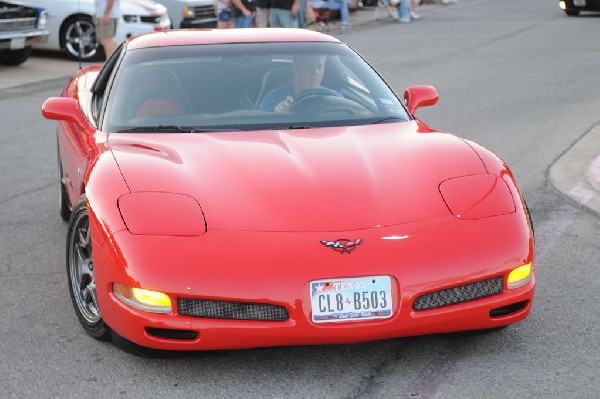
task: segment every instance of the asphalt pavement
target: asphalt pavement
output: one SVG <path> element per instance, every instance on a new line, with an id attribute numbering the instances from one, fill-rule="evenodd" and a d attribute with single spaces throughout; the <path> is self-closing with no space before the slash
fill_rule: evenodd
<path id="1" fill-rule="evenodd" d="M 592 127 L 557 159 L 548 170 L 547 177 L 552 186 L 564 196 L 594 213 L 600 216 L 600 122 Z M 33 56 L 21 66 L 15 67 L 0 66 L 0 95 L 16 91 L 25 86 L 30 86 L 54 80 L 65 80 L 81 67 L 97 64 L 98 63 L 79 63 L 68 59 L 59 53 L 43 52 L 34 52 Z M 392 14 L 384 7 L 370 6 L 358 10 L 350 15 L 351 29 L 363 29 L 368 28 L 370 24 L 379 24 L 383 23 L 396 24 L 401 22 L 395 21 Z M 473 0 L 460 0 L 458 4 L 446 5 L 441 4 L 441 0 L 432 0 L 420 6 L 417 11 L 421 18 L 426 18 L 429 13 L 443 12 L 448 7 L 460 7 L 467 4 Z M 334 21 L 324 26 L 316 27 L 317 30 L 336 36 L 343 40 L 344 29 L 340 26 L 339 21 Z M 418 19 L 409 23 L 419 23 Z"/>

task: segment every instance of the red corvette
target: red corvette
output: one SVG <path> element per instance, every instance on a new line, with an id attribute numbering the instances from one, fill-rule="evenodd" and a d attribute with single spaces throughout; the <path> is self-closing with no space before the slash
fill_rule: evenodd
<path id="1" fill-rule="evenodd" d="M 436 104 L 438 93 L 430 86 L 409 86 L 402 102 L 371 67 L 349 47 L 335 38 L 308 30 L 250 29 L 169 31 L 138 36 L 125 42 L 102 67 L 84 68 L 69 81 L 60 97 L 48 98 L 41 111 L 46 118 L 58 120 L 60 215 L 69 223 L 67 242 L 67 273 L 73 306 L 84 329 L 96 339 L 115 338 L 155 349 L 194 350 L 356 342 L 406 336 L 503 327 L 528 317 L 534 296 L 534 242 L 527 209 L 509 168 L 495 154 L 471 141 L 431 129 L 412 115 L 418 107 Z"/>

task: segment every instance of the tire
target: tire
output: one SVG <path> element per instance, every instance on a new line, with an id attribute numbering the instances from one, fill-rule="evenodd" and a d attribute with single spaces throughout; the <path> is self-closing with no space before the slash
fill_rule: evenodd
<path id="1" fill-rule="evenodd" d="M 17 66 L 23 64 L 29 57 L 31 53 L 31 47 L 27 47 L 17 50 L 13 50 L 0 53 L 0 64 L 10 66 Z"/>
<path id="2" fill-rule="evenodd" d="M 523 200 L 527 214 L 529 221 L 533 238 L 535 244 L 535 231 L 531 213 L 528 206 L 527 202 L 523 199 Z"/>
<path id="3" fill-rule="evenodd" d="M 66 249 L 66 268 L 70 296 L 77 316 L 81 325 L 88 334 L 97 340 L 108 340 L 110 336 L 110 329 L 102 318 L 97 299 L 92 253 L 91 236 L 86 198 L 83 194 L 73 209 L 68 229 Z"/>
<path id="4" fill-rule="evenodd" d="M 579 10 L 568 9 L 564 12 L 569 16 L 578 16 L 580 12 Z"/>
<path id="5" fill-rule="evenodd" d="M 66 52 L 69 58 L 84 61 L 101 60 L 104 56 L 102 49 L 96 37 L 95 30 L 95 26 L 92 17 L 87 15 L 76 15 L 67 19 L 60 28 L 60 45 Z"/>
<path id="6" fill-rule="evenodd" d="M 59 207 L 59 213 L 62 220 L 66 222 L 69 222 L 72 212 L 65 186 L 62 181 L 62 168 L 59 161 L 58 171 Z"/>

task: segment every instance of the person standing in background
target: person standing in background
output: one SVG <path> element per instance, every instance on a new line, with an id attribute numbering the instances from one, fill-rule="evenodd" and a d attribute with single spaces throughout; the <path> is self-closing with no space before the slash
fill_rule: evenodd
<path id="1" fill-rule="evenodd" d="M 217 0 L 217 15 L 218 19 L 217 26 L 218 29 L 226 29 L 233 28 L 233 23 L 231 5 L 230 0 Z"/>
<path id="2" fill-rule="evenodd" d="M 393 7 L 397 7 L 398 16 L 397 21 L 400 22 L 407 23 L 405 22 L 410 22 L 409 5 L 410 1 L 412 0 L 390 0 L 390 6 Z"/>
<path id="3" fill-rule="evenodd" d="M 103 47 L 107 60 L 116 48 L 117 44 L 114 38 L 116 34 L 117 24 L 118 19 L 121 17 L 120 0 L 95 0 L 95 24 L 96 36 Z"/>
<path id="4" fill-rule="evenodd" d="M 271 6 L 269 14 L 269 25 L 272 27 L 278 27 L 299 28 L 298 14 L 299 12 L 300 0 L 271 0 Z"/>
<path id="5" fill-rule="evenodd" d="M 232 0 L 233 6 L 233 10 L 234 24 L 235 28 L 249 28 L 253 27 L 253 23 L 256 9 L 256 0 Z"/>
<path id="6" fill-rule="evenodd" d="M 420 5 L 421 1 L 422 0 L 410 0 L 409 11 L 409 15 L 411 20 L 417 20 L 421 17 L 415 12 L 416 8 Z"/>
<path id="7" fill-rule="evenodd" d="M 256 17 L 255 19 L 256 27 L 262 27 L 260 28 L 268 27 L 269 25 L 270 0 L 257 0 Z"/>

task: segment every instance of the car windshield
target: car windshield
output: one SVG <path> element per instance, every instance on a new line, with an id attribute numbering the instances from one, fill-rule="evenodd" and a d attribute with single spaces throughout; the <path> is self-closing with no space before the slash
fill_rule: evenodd
<path id="1" fill-rule="evenodd" d="M 103 115 L 102 130 L 114 132 L 202 132 L 280 129 L 298 129 L 333 126 L 347 126 L 406 121 L 411 118 L 397 97 L 375 71 L 349 47 L 341 43 L 319 42 L 286 42 L 282 43 L 255 43 L 188 45 L 137 49 L 128 51 L 118 67 Z"/>

